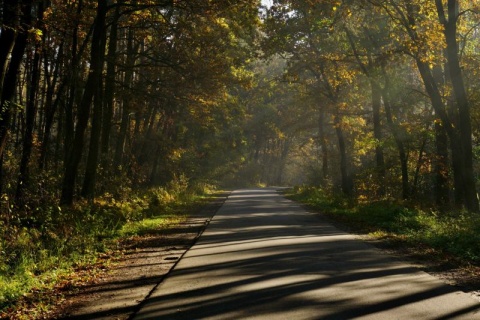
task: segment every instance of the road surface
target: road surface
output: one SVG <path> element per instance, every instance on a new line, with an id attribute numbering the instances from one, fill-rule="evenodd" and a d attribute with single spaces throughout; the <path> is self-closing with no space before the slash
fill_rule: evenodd
<path id="1" fill-rule="evenodd" d="M 480 303 L 469 295 L 449 286 L 427 274 L 382 252 L 354 236 L 341 231 L 312 213 L 307 212 L 298 205 L 284 198 L 272 189 L 254 189 L 234 191 L 211 222 L 196 244 L 184 255 L 168 277 L 152 293 L 144 303 L 134 319 L 266 319 L 270 320 L 293 319 L 480 319 Z"/>

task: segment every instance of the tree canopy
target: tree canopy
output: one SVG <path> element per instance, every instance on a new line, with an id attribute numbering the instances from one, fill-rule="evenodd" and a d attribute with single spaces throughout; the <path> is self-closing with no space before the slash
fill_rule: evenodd
<path id="1" fill-rule="evenodd" d="M 103 250 L 103 240 L 115 237 L 123 226 L 174 211 L 174 202 L 182 208 L 199 193 L 215 188 L 309 185 L 350 205 L 371 206 L 372 210 L 359 210 L 347 217 L 357 221 L 375 220 L 380 209 L 383 217 L 374 221 L 375 228 L 385 220 L 418 226 L 406 232 L 419 234 L 428 229 L 451 248 L 468 248 L 462 255 L 478 261 L 478 231 L 480 155 L 480 1 L 462 0 L 47 0 L 0 0 L 0 289 L 0 310 L 33 286 L 31 281 L 43 281 L 38 275 L 56 268 L 65 257 L 74 259 Z M 429 214 L 411 215 L 403 205 L 425 209 Z M 333 208 L 331 203 L 316 199 L 313 204 Z M 430 227 L 437 217 L 442 227 Z M 395 203 L 387 210 L 381 205 Z"/>
<path id="2" fill-rule="evenodd" d="M 464 207 L 478 212 L 477 185 L 478 130 L 479 4 L 464 0 L 415 1 L 410 0 L 314 1 L 273 0 L 267 7 L 259 1 L 119 1 L 10 1 L 0 1 L 0 89 L 1 97 L 0 138 L 2 210 L 30 208 L 45 204 L 73 205 L 78 198 L 93 200 L 106 194 L 120 195 L 127 190 L 165 184 L 181 176 L 192 181 L 207 181 L 219 185 L 286 184 L 311 183 L 330 187 L 354 199 L 378 199 L 399 196 L 403 199 L 426 199 L 431 205 Z"/>

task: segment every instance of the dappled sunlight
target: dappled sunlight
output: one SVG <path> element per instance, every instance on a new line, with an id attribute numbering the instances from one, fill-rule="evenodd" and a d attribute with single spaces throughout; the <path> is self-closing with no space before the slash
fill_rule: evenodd
<path id="1" fill-rule="evenodd" d="M 435 319 L 446 316 L 453 311 L 444 307 L 452 302 L 460 293 L 412 267 L 382 254 L 376 249 L 353 236 L 339 230 L 317 217 L 286 201 L 287 206 L 275 204 L 284 198 L 261 189 L 241 192 L 256 195 L 252 200 L 235 200 L 237 192 L 233 194 L 214 219 L 197 244 L 189 250 L 165 283 L 160 285 L 143 307 L 135 319 L 251 319 L 277 318 L 282 319 L 391 319 L 393 314 L 400 314 L 409 319 Z M 451 307 L 470 320 L 471 312 L 480 306 L 466 297 L 465 301 L 456 303 Z"/>
<path id="2" fill-rule="evenodd" d="M 190 248 L 210 222 L 210 227 L 187 257 L 176 272 L 216 272 L 266 275 L 285 272 L 336 276 L 392 269 L 373 250 L 277 193 L 286 192 L 305 198 L 305 204 L 352 230 L 378 237 L 419 257 L 436 258 L 435 267 L 443 266 L 442 275 L 480 294 L 480 124 L 480 0 L 378 0 L 367 1 L 313 0 L 174 0 L 152 1 L 101 0 L 69 1 L 4 1 L 0 5 L 0 319 L 36 310 L 30 317 L 41 317 L 62 295 L 44 294 L 67 286 L 60 274 L 77 279 L 77 265 L 96 269 L 96 259 L 108 259 L 126 242 L 125 249 L 143 251 L 125 254 L 123 262 L 146 258 L 159 259 L 157 240 L 165 237 L 164 247 Z M 322 305 L 323 317 L 351 317 L 350 313 L 329 313 L 329 304 L 345 304 L 362 299 L 343 293 L 319 300 L 299 294 L 324 283 L 311 278 L 308 285 L 292 284 L 287 274 L 277 299 L 256 295 L 257 303 L 239 313 L 212 312 L 204 317 L 241 318 L 264 313 L 262 304 L 283 304 L 267 314 L 290 318 L 316 318 L 306 311 Z M 228 193 L 228 200 L 212 222 L 209 216 L 196 222 L 202 231 L 182 225 L 182 221 L 208 204 L 217 190 Z M 214 307 L 250 298 L 244 286 L 236 295 L 209 302 Z M 438 318 L 461 314 L 467 308 L 436 314 Z M 365 311 L 344 307 L 362 317 L 376 312 Z M 404 300 L 388 295 L 391 302 Z M 414 317 L 427 317 L 420 310 Z M 298 290 L 291 298 L 287 292 Z"/>

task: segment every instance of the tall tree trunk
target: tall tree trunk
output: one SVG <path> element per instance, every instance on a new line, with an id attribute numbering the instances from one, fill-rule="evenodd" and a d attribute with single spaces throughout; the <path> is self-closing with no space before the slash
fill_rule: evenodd
<path id="1" fill-rule="evenodd" d="M 2 9 L 2 25 L 0 28 L 1 32 L 0 33 L 0 98 L 2 95 L 4 82 L 8 69 L 9 63 L 9 57 L 11 54 L 14 46 L 18 28 L 19 22 L 19 18 L 17 14 L 18 1 L 12 0 L 5 0 L 1 3 L 3 4 Z"/>
<path id="2" fill-rule="evenodd" d="M 127 132 L 129 125 L 130 117 L 129 108 L 127 108 L 128 103 L 123 103 L 124 107 L 123 106 L 122 116 L 119 133 L 117 138 L 114 157 L 114 162 L 115 172 L 119 172 L 122 165 L 123 165 L 123 161 Z"/>
<path id="3" fill-rule="evenodd" d="M 156 148 L 156 152 L 154 153 L 154 157 L 151 171 L 149 177 L 149 185 L 157 185 L 158 183 L 159 177 L 159 171 L 160 159 L 163 155 L 162 149 L 163 151 L 163 149 L 160 143 L 158 143 Z"/>
<path id="4" fill-rule="evenodd" d="M 127 137 L 127 130 L 129 126 L 130 118 L 130 106 L 127 101 L 123 101 L 122 119 L 121 123 L 120 130 L 116 144 L 114 159 L 115 170 L 119 169 L 123 163 L 124 150 Z M 135 58 L 136 49 L 133 44 L 133 37 L 134 33 L 132 29 L 128 29 L 127 51 L 127 55 L 125 64 L 127 69 L 125 74 L 124 85 L 125 88 L 132 88 L 134 65 L 136 57 Z"/>
<path id="5" fill-rule="evenodd" d="M 322 109 L 320 109 L 319 118 L 319 141 L 321 149 L 322 156 L 322 179 L 325 180 L 328 178 L 328 170 L 329 166 L 328 159 L 328 145 L 326 136 L 325 131 L 325 111 Z"/>
<path id="6" fill-rule="evenodd" d="M 386 172 L 384 156 L 382 144 L 383 137 L 382 134 L 381 118 L 380 114 L 381 106 L 381 100 L 382 96 L 381 92 L 381 88 L 372 81 L 371 80 L 372 102 L 373 124 L 373 131 L 376 145 L 375 146 L 375 154 L 376 170 L 379 187 L 378 191 L 378 195 L 381 196 L 385 195 L 385 180 Z"/>
<path id="7" fill-rule="evenodd" d="M 94 106 L 91 131 L 90 138 L 89 151 L 87 160 L 86 169 L 81 195 L 86 198 L 93 200 L 95 191 L 95 185 L 98 163 L 100 143 L 101 134 L 102 126 L 102 107 L 103 109 L 102 100 L 102 89 L 100 85 L 95 95 L 94 100 Z"/>
<path id="8" fill-rule="evenodd" d="M 0 78 L 3 79 L 3 85 L 1 89 L 0 106 L 0 157 L 3 153 L 7 142 L 12 111 L 12 104 L 15 93 L 20 66 L 26 49 L 28 36 L 26 30 L 16 30 L 15 26 L 10 26 L 2 27 L 0 44 L 5 45 L 5 50 L 2 54 L 9 51 L 13 44 L 10 61 L 0 61 L 2 65 L 2 70 L 6 68 L 6 72 Z M 32 1 L 22 1 L 22 2 L 6 0 L 4 3 L 4 17 L 7 19 L 11 13 L 12 17 L 17 17 L 17 11 L 18 5 L 21 5 L 22 16 L 20 18 L 21 24 L 25 26 L 29 26 L 31 21 L 31 11 Z M 6 58 L 8 59 L 8 54 Z"/>
<path id="9" fill-rule="evenodd" d="M 57 130 L 57 135 L 55 141 L 54 158 L 53 156 L 54 162 L 54 166 L 56 170 L 59 166 L 62 152 L 61 146 L 62 147 L 65 140 L 64 141 L 65 122 L 61 120 L 65 119 L 64 115 L 65 109 L 63 108 L 59 108 L 57 118 L 58 125 Z"/>
<path id="10" fill-rule="evenodd" d="M 44 124 L 41 142 L 39 165 L 40 170 L 44 170 L 46 166 L 47 157 L 50 146 L 50 137 L 55 115 L 60 99 L 63 95 L 64 90 L 66 87 L 66 81 L 63 81 L 57 90 L 58 78 L 63 55 L 64 41 L 59 45 L 56 65 L 54 66 L 53 75 L 50 74 L 50 70 L 51 66 L 46 55 L 44 55 L 44 71 L 46 82 L 46 95 L 44 109 Z M 56 101 L 53 100 L 55 90 L 57 89 L 56 96 L 57 96 Z"/>
<path id="11" fill-rule="evenodd" d="M 410 196 L 409 176 L 408 171 L 408 158 L 406 149 L 403 141 L 399 131 L 398 125 L 393 120 L 391 100 L 388 91 L 390 87 L 387 74 L 385 78 L 386 80 L 385 86 L 382 91 L 382 95 L 384 103 L 385 113 L 386 119 L 389 126 L 392 132 L 398 150 L 400 163 L 401 167 L 402 187 L 402 198 L 407 200 Z"/>
<path id="12" fill-rule="evenodd" d="M 114 105 L 115 77 L 117 49 L 118 33 L 118 23 L 120 16 L 120 4 L 124 2 L 119 0 L 115 11 L 110 31 L 108 47 L 108 54 L 106 58 L 107 66 L 105 86 L 105 100 L 103 112 L 102 138 L 101 147 L 101 151 L 105 167 L 110 145 L 110 137 L 111 133 Z"/>
<path id="13" fill-rule="evenodd" d="M 454 173 L 455 185 L 455 194 L 458 206 L 464 204 L 469 210 L 478 211 L 478 201 L 476 198 L 476 189 L 474 185 L 473 169 L 469 166 L 473 159 L 464 159 L 470 155 L 468 149 L 471 149 L 471 143 L 466 146 L 471 140 L 471 136 L 466 137 L 469 130 L 471 132 L 468 104 L 462 104 L 466 110 L 462 110 L 461 120 L 456 124 L 449 116 L 446 109 L 439 89 L 431 70 L 429 64 L 417 56 L 415 60 L 426 90 L 436 114 L 440 117 L 441 121 L 450 141 L 452 156 L 457 158 L 452 160 L 452 169 Z M 452 45 L 452 29 L 457 27 L 452 25 L 448 31 L 447 24 L 451 22 L 456 24 L 458 16 L 447 23 L 442 0 L 435 0 L 440 22 L 444 24 L 444 30 L 447 41 L 447 46 L 448 68 L 453 67 L 454 70 L 449 71 L 452 79 L 459 75 L 461 79 L 461 70 L 455 68 L 455 55 L 458 59 L 458 51 L 455 38 L 455 45 Z M 414 12 L 419 9 L 410 1 L 407 7 L 407 16 L 408 24 L 406 25 L 407 31 L 413 40 L 417 40 L 416 23 Z M 449 13 L 454 17 L 457 9 L 457 2 L 454 0 L 448 0 Z M 461 84 L 454 86 L 454 91 L 459 90 L 459 86 L 464 88 L 463 79 Z M 467 128 L 458 130 L 462 121 L 464 122 Z M 463 95 L 459 92 L 455 92 L 455 96 L 460 93 L 460 97 Z M 401 9 L 396 6 L 397 11 Z M 453 57 L 449 55 L 453 53 Z M 467 151 L 463 150 L 467 147 Z M 459 104 L 462 105 L 461 100 Z"/>
<path id="14" fill-rule="evenodd" d="M 444 129 L 449 137 L 451 153 L 452 153 L 452 169 L 454 176 L 454 180 L 455 202 L 457 206 L 466 205 L 465 196 L 466 198 L 466 186 L 465 182 L 466 176 L 466 171 L 464 165 L 464 157 L 463 144 L 461 140 L 459 132 L 457 130 L 458 125 L 454 116 L 452 116 L 453 112 L 447 113 L 440 91 L 433 75 L 427 63 L 423 62 L 417 57 L 416 62 L 427 92 L 435 112 L 440 118 Z"/>
<path id="15" fill-rule="evenodd" d="M 345 195 L 350 197 L 353 196 L 354 187 L 353 184 L 353 178 L 351 174 L 347 152 L 345 139 L 341 121 L 341 116 L 337 114 L 334 117 L 334 124 L 337 137 L 340 157 L 341 184 L 342 191 Z"/>
<path id="16" fill-rule="evenodd" d="M 448 136 L 441 120 L 437 118 L 434 122 L 435 142 L 435 154 L 433 158 L 434 188 L 434 196 L 436 205 L 440 207 L 446 207 L 449 203 L 449 192 L 448 188 L 449 178 L 449 165 L 448 161 L 449 157 L 448 152 Z M 435 81 L 439 88 L 446 87 L 450 83 L 445 75 L 445 71 L 449 68 L 445 64 L 444 69 L 440 66 L 437 66 L 432 69 L 432 74 Z M 457 178 L 459 177 L 457 168 L 454 171 L 454 185 L 459 185 L 462 181 Z M 453 162 L 457 163 L 456 155 L 452 153 Z M 449 118 L 453 119 L 453 114 L 449 114 Z M 443 93 L 448 95 L 448 91 Z M 450 107 L 449 111 L 453 111 Z M 460 190 L 462 188 L 454 188 Z M 458 198 L 461 202 L 461 197 Z M 449 101 L 452 99 L 446 99 Z"/>
<path id="17" fill-rule="evenodd" d="M 90 69 L 87 79 L 83 96 L 78 109 L 76 128 L 73 142 L 74 148 L 71 148 L 67 156 L 64 168 L 65 167 L 60 204 L 71 205 L 73 201 L 76 178 L 84 146 L 84 138 L 90 115 L 90 112 L 93 96 L 99 84 L 101 77 L 105 55 L 105 21 L 107 10 L 107 1 L 97 0 L 97 11 L 92 39 Z"/>
<path id="18" fill-rule="evenodd" d="M 448 179 L 448 138 L 446 133 L 442 125 L 439 121 L 435 121 L 435 142 L 436 154 L 434 160 L 434 169 L 435 181 L 434 185 L 435 201 L 438 206 L 442 207 L 448 204 L 449 200 Z"/>
<path id="19" fill-rule="evenodd" d="M 31 77 L 29 81 L 29 95 L 26 107 L 25 128 L 23 138 L 23 144 L 22 155 L 19 170 L 19 175 L 17 184 L 16 199 L 17 203 L 23 201 L 25 189 L 28 188 L 29 178 L 29 166 L 33 144 L 33 135 L 35 118 L 37 111 L 37 103 L 36 99 L 38 89 L 40 72 L 39 68 L 40 56 L 39 49 L 38 47 L 33 58 Z"/>
<path id="20" fill-rule="evenodd" d="M 35 118 L 37 111 L 37 94 L 39 85 L 40 77 L 41 51 L 40 44 L 37 43 L 35 47 L 35 52 L 32 63 L 32 67 L 30 79 L 26 85 L 31 87 L 27 91 L 29 95 L 26 106 L 26 113 L 25 130 L 23 140 L 23 148 L 19 171 L 19 176 L 17 184 L 16 199 L 17 203 L 25 201 L 23 199 L 25 191 L 29 186 L 29 167 L 33 144 L 33 138 Z M 42 22 L 44 10 L 43 2 L 39 2 L 37 12 L 38 10 L 38 21 Z"/>
<path id="21" fill-rule="evenodd" d="M 449 74 L 458 110 L 458 127 L 461 146 L 462 144 L 462 164 L 464 168 L 464 187 L 465 205 L 468 210 L 476 212 L 480 211 L 479 202 L 477 196 L 475 178 L 473 166 L 472 135 L 470 108 L 468 100 L 459 59 L 457 36 L 457 25 L 459 18 L 459 5 L 457 0 L 448 0 L 447 4 L 448 20 L 445 14 L 442 0 L 435 0 L 440 22 L 444 27 L 444 32 L 447 46 L 445 51 L 447 60 Z"/>
<path id="22" fill-rule="evenodd" d="M 420 175 L 420 169 L 421 171 L 423 157 L 428 139 L 428 137 L 425 137 L 422 142 L 420 148 L 415 171 L 414 175 L 413 184 L 411 192 L 411 197 L 415 197 L 417 192 L 418 182 Z"/>
<path id="23" fill-rule="evenodd" d="M 65 123 L 63 127 L 64 131 L 64 163 L 67 163 L 68 158 L 72 151 L 75 131 L 74 118 L 74 104 L 81 99 L 77 97 L 78 92 L 77 88 L 79 80 L 79 66 L 84 50 L 86 50 L 87 44 L 90 38 L 90 35 L 95 28 L 95 23 L 90 29 L 82 45 L 79 49 L 77 48 L 79 39 L 78 34 L 80 27 L 80 23 L 77 19 L 73 28 L 72 37 L 70 70 L 67 73 L 65 80 L 68 85 L 68 99 L 65 107 L 64 118 Z M 83 0 L 78 0 L 77 9 L 76 13 L 77 17 L 81 16 L 83 9 Z M 56 102 L 59 101 L 57 96 Z"/>

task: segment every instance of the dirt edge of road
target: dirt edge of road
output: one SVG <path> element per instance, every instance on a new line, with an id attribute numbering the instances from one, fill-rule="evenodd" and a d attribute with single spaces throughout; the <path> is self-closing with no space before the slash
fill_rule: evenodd
<path id="1" fill-rule="evenodd" d="M 181 224 L 155 234 L 130 238 L 121 243 L 123 253 L 99 272 L 94 281 L 70 287 L 62 294 L 63 298 L 49 314 L 42 315 L 39 319 L 76 319 L 80 320 L 93 319 L 118 320 L 130 319 L 140 307 L 142 303 L 168 274 L 189 248 L 194 244 L 210 221 L 228 197 L 229 193 L 222 193 L 215 196 L 211 202 L 197 212 L 192 214 Z"/>
<path id="2" fill-rule="evenodd" d="M 216 196 L 212 202 L 197 212 L 188 217 L 186 221 L 168 230 L 152 235 L 131 238 L 122 242 L 123 254 L 115 259 L 112 263 L 101 266 L 94 271 L 96 275 L 93 281 L 69 286 L 62 292 L 62 297 L 54 309 L 44 313 L 35 319 L 78 319 L 83 320 L 90 319 L 121 320 L 130 319 L 141 306 L 144 301 L 169 273 L 184 254 L 196 241 L 210 221 L 228 197 L 230 193 L 224 193 Z M 446 263 L 427 254 L 419 255 L 404 247 L 392 244 L 388 241 L 376 239 L 362 235 L 358 235 L 361 239 L 384 251 L 412 264 L 420 269 L 469 294 L 480 301 L 480 266 L 464 266 Z M 317 213 L 321 219 L 325 219 L 340 229 L 354 233 L 347 227 Z"/>

